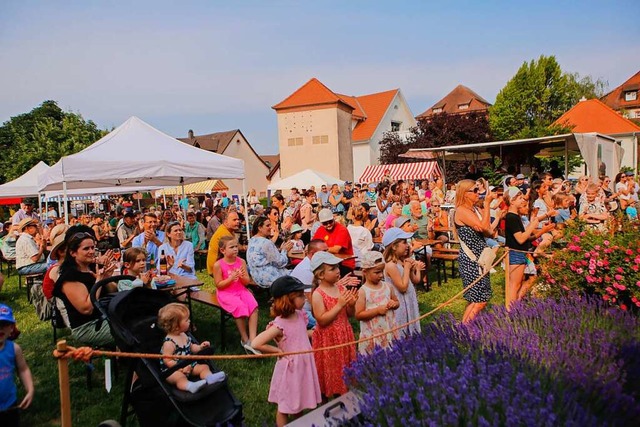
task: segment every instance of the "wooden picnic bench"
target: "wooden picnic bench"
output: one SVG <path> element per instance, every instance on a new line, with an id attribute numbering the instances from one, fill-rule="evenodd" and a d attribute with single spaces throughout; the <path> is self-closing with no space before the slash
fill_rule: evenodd
<path id="1" fill-rule="evenodd" d="M 200 290 L 196 291 L 187 291 L 187 301 L 191 312 L 191 305 L 192 301 L 204 304 L 220 311 L 220 337 L 221 347 L 225 348 L 226 344 L 225 337 L 225 328 L 227 320 L 232 318 L 231 314 L 221 307 L 218 301 L 216 294 L 205 290 Z"/>

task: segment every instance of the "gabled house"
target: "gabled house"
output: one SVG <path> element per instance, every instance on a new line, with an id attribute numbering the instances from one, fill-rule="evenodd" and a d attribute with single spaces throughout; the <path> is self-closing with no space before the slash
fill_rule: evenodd
<path id="1" fill-rule="evenodd" d="M 471 112 L 475 112 L 488 114 L 488 110 L 491 104 L 471 89 L 463 85 L 458 85 L 447 95 L 428 109 L 416 117 L 417 120 L 421 120 L 426 119 L 434 114 L 445 112 L 449 114 L 466 114 Z"/>
<path id="2" fill-rule="evenodd" d="M 378 163 L 379 153 L 379 142 L 387 130 L 406 134 L 416 123 L 404 97 L 399 89 L 360 96 L 343 95 L 332 91 L 317 79 L 312 78 L 288 97 L 272 107 L 277 112 L 280 156 L 280 174 L 285 178 L 303 170 L 309 168 L 346 180 L 356 180 L 367 166 Z"/>
<path id="3" fill-rule="evenodd" d="M 248 193 L 251 189 L 255 189 L 259 197 L 266 197 L 266 189 L 269 182 L 267 177 L 270 172 L 270 166 L 258 155 L 239 129 L 229 131 L 212 133 L 203 135 L 194 135 L 193 130 L 189 130 L 187 138 L 176 138 L 180 141 L 193 146 L 199 148 L 219 154 L 244 160 L 245 164 L 246 188 L 245 188 Z M 242 195 L 242 182 L 238 180 L 225 180 L 224 182 L 229 188 L 229 193 L 232 194 Z"/>
<path id="4" fill-rule="evenodd" d="M 636 170 L 638 166 L 638 143 L 640 135 L 640 126 L 625 118 L 596 98 L 590 100 L 582 100 L 555 121 L 554 125 L 566 126 L 572 128 L 571 132 L 582 133 L 595 132 L 614 137 L 621 141 L 621 145 L 624 150 L 621 166 L 626 166 Z"/>
<path id="5" fill-rule="evenodd" d="M 637 122 L 640 121 L 640 71 L 600 99 L 608 106 L 619 113 L 623 114 L 628 118 Z"/>

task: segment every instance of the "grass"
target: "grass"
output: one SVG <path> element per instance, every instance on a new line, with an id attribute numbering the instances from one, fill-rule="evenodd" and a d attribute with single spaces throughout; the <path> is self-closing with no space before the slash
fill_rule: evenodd
<path id="1" fill-rule="evenodd" d="M 32 305 L 27 302 L 24 288 L 19 290 L 16 273 L 5 280 L 5 285 L 0 294 L 0 301 L 13 307 L 22 334 L 17 341 L 23 349 L 34 378 L 36 393 L 33 404 L 22 416 L 23 425 L 44 426 L 60 426 L 60 416 L 57 363 L 52 354 L 54 347 L 50 322 L 40 322 Z M 124 372 L 120 372 L 120 378 L 114 379 L 111 392 L 107 393 L 104 387 L 104 360 L 94 360 L 95 370 L 93 374 L 93 390 L 87 389 L 84 363 L 70 362 L 70 383 L 73 424 L 79 426 L 95 426 L 105 419 L 118 419 L 123 391 Z M 243 404 L 246 425 L 273 425 L 275 421 L 275 406 L 267 402 L 270 381 L 275 359 L 248 361 L 239 360 L 217 361 L 218 366 L 228 374 L 231 390 Z M 194 302 L 194 320 L 197 325 L 196 337 L 200 340 L 208 340 L 219 349 L 219 316 L 216 310 Z M 429 311 L 448 299 L 461 289 L 460 278 L 451 279 L 439 287 L 436 283 L 430 292 L 418 291 L 418 296 L 421 314 Z M 233 322 L 228 322 L 226 332 L 227 350 L 218 352 L 224 354 L 241 354 L 238 334 Z M 492 274 L 492 286 L 495 293 L 490 304 L 504 304 L 504 273 Z M 263 330 L 269 321 L 266 298 L 259 298 L 260 310 L 259 331 Z M 466 303 L 460 298 L 444 309 L 461 319 Z M 205 289 L 213 290 L 212 279 L 200 272 L 199 277 L 205 282 Z M 58 334 L 68 338 L 70 345 L 75 345 L 65 331 Z M 134 421 L 128 425 L 137 425 Z"/>

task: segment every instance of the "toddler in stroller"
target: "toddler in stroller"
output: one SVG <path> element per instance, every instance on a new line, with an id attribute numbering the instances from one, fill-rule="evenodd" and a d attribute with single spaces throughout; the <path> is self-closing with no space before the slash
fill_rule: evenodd
<path id="1" fill-rule="evenodd" d="M 190 325 L 189 309 L 184 304 L 176 303 L 170 303 L 159 310 L 158 317 L 158 324 L 167 334 L 162 345 L 161 354 L 168 356 L 160 361 L 161 368 L 164 373 L 178 363 L 178 360 L 169 357 L 175 355 L 187 355 L 200 352 L 201 350 L 210 346 L 209 342 L 205 341 L 200 344 L 194 344 L 191 339 L 186 333 L 189 329 Z M 221 371 L 213 374 L 207 364 L 194 362 L 172 373 L 165 380 L 180 390 L 195 393 L 205 385 L 224 381 L 226 377 L 225 373 Z M 200 381 L 190 381 L 188 377 L 198 377 Z"/>

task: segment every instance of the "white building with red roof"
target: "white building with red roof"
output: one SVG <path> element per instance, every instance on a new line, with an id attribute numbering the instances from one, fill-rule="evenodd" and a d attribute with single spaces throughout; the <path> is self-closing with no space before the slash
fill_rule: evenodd
<path id="1" fill-rule="evenodd" d="M 280 158 L 280 174 L 284 178 L 306 169 L 313 169 L 338 178 L 352 181 L 358 178 L 367 166 L 377 164 L 380 153 L 379 143 L 385 132 L 394 131 L 404 135 L 417 123 L 400 89 L 359 96 L 344 95 L 334 92 L 317 79 L 313 78 L 306 83 L 281 102 L 271 107 L 277 112 Z"/>

